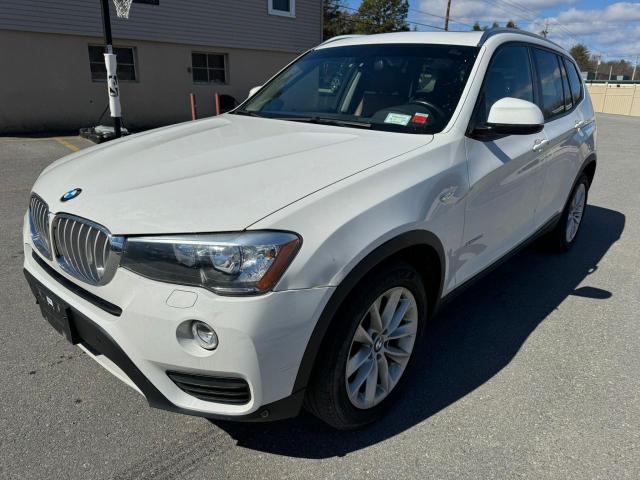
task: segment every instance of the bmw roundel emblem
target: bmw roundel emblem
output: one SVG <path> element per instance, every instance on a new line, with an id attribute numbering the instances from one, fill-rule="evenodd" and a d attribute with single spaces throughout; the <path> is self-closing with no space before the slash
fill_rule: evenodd
<path id="1" fill-rule="evenodd" d="M 73 199 L 77 197 L 82 192 L 82 188 L 76 188 L 67 192 L 62 196 L 60 200 L 61 202 L 65 202 Z"/>

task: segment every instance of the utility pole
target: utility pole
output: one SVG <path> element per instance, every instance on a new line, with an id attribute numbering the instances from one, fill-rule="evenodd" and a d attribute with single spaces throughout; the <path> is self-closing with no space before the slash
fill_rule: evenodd
<path id="1" fill-rule="evenodd" d="M 600 55 L 596 55 L 598 56 L 595 56 L 597 60 L 596 68 L 595 72 L 595 76 L 594 80 L 598 80 L 598 71 L 602 61 L 602 56 Z"/>
<path id="2" fill-rule="evenodd" d="M 546 39 L 549 33 L 549 21 L 547 20 L 545 20 L 545 25 L 543 30 L 541 33 L 541 35 Z"/>
<path id="3" fill-rule="evenodd" d="M 449 30 L 449 22 L 451 6 L 451 1 L 453 0 L 448 0 L 447 8 L 446 12 L 445 21 L 444 30 L 447 31 Z"/>
<path id="4" fill-rule="evenodd" d="M 104 54 L 107 73 L 107 78 L 110 112 L 114 122 L 114 131 L 116 139 L 121 137 L 121 109 L 119 91 L 119 85 L 117 77 L 117 63 L 116 56 L 113 52 L 110 16 L 108 0 L 101 0 L 103 25 L 106 48 L 106 53 Z"/>

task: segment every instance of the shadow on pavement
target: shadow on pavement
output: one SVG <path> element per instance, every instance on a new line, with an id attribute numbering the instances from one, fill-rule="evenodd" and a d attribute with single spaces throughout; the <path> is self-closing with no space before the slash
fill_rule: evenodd
<path id="1" fill-rule="evenodd" d="M 589 286 L 577 287 L 593 272 L 609 249 L 620 237 L 625 225 L 625 217 L 622 213 L 590 205 L 580 235 L 573 250 L 563 255 L 550 254 L 531 248 L 518 255 L 457 298 L 442 311 L 426 342 L 424 353 L 418 361 L 403 396 L 381 421 L 361 431 L 341 432 L 333 430 L 306 413 L 295 419 L 275 423 L 251 424 L 214 422 L 242 447 L 282 455 L 306 458 L 324 458 L 344 455 L 382 441 L 416 425 L 470 393 L 491 378 L 509 363 L 536 327 L 570 295 L 599 299 L 609 298 L 616 293 Z"/>

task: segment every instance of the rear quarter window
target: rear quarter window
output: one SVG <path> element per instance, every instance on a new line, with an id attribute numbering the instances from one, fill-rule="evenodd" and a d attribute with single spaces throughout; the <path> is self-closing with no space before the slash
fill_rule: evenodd
<path id="1" fill-rule="evenodd" d="M 583 96 L 583 88 L 582 81 L 574 63 L 566 59 L 564 59 L 567 74 L 573 97 L 574 104 L 578 104 L 582 100 Z"/>
<path id="2" fill-rule="evenodd" d="M 565 109 L 564 100 L 564 94 L 561 70 L 557 55 L 549 51 L 533 48 L 533 55 L 540 84 L 542 110 L 546 120 L 551 119 L 564 113 Z"/>
<path id="3" fill-rule="evenodd" d="M 562 57 L 557 57 L 561 68 L 564 95 L 565 109 L 566 111 L 570 111 L 572 109 L 574 104 L 573 100 L 572 91 L 569 85 L 569 81 L 568 80 L 566 71 Z"/>

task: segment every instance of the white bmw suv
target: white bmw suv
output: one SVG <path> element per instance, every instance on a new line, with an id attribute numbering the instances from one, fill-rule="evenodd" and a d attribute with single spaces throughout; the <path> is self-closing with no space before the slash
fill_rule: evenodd
<path id="1" fill-rule="evenodd" d="M 574 60 L 558 46 L 535 35 L 500 29 L 482 33 L 401 33 L 335 38 L 309 51 L 264 84 L 234 111 L 221 116 L 154 130 L 75 153 L 48 166 L 35 183 L 24 225 L 25 275 L 46 319 L 73 343 L 146 398 L 151 406 L 204 417 L 243 420 L 272 420 L 295 416 L 303 406 L 336 428 L 356 428 L 376 420 L 402 391 L 425 329 L 444 300 L 528 242 L 543 235 L 554 248 L 566 251 L 577 239 L 596 165 L 594 112 Z"/>

